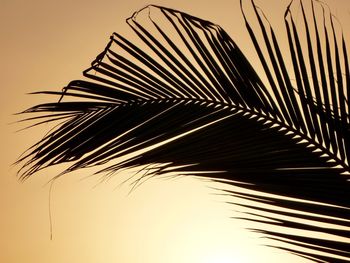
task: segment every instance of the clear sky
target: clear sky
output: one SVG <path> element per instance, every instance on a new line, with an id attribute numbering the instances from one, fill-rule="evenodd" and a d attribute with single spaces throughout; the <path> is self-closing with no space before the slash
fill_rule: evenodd
<path id="1" fill-rule="evenodd" d="M 0 206 L 1 210 L 0 223 L 0 262 L 13 263 L 30 262 L 79 262 L 94 263 L 98 262 L 157 263 L 168 262 L 201 263 L 252 262 L 298 262 L 299 258 L 289 256 L 284 258 L 283 252 L 260 247 L 261 240 L 243 230 L 242 223 L 229 218 L 235 214 L 231 206 L 223 203 L 224 198 L 208 187 L 214 185 L 192 178 L 166 179 L 152 179 L 130 193 L 129 183 L 120 185 L 133 171 L 122 173 L 109 182 L 96 185 L 97 178 L 84 179 L 88 172 L 76 172 L 56 181 L 52 189 L 51 202 L 52 229 L 53 239 L 50 241 L 49 190 L 48 180 L 57 173 L 56 168 L 42 171 L 24 183 L 17 182 L 16 173 L 18 167 L 10 166 L 22 152 L 45 133 L 45 126 L 17 133 L 22 124 L 8 124 L 20 119 L 12 114 L 48 99 L 44 96 L 25 95 L 30 92 L 41 90 L 59 90 L 72 80 L 80 78 L 81 73 L 104 48 L 112 32 L 118 32 L 125 36 L 133 33 L 124 22 L 132 13 L 148 4 L 155 4 L 177 9 L 214 22 L 222 26 L 249 57 L 253 57 L 252 50 L 240 12 L 238 0 L 193 1 L 179 0 L 150 1 L 146 0 L 102 0 L 98 1 L 82 0 L 31 0 L 0 0 L 1 58 L 0 68 L 2 83 L 0 102 L 1 111 Z M 288 0 L 257 1 L 277 28 L 283 28 L 283 12 Z M 350 0 L 328 0 L 329 4 L 344 26 L 347 39 L 349 40 Z"/>

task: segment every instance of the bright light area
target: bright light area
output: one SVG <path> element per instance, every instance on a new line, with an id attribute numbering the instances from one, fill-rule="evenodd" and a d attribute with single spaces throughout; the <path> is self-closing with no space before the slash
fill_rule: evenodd
<path id="1" fill-rule="evenodd" d="M 233 258 L 228 255 L 213 255 L 213 256 L 206 259 L 203 259 L 202 263 L 225 263 L 242 262 L 238 259 L 240 258 Z"/>

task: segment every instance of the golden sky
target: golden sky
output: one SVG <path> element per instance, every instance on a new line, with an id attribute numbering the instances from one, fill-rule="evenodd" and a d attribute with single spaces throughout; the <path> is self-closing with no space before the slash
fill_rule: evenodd
<path id="1" fill-rule="evenodd" d="M 235 213 L 230 206 L 223 203 L 223 197 L 214 195 L 215 191 L 209 189 L 210 184 L 193 178 L 182 178 L 169 180 L 151 179 L 129 194 L 130 184 L 118 185 L 129 176 L 125 173 L 109 182 L 96 185 L 98 179 L 90 178 L 81 180 L 86 174 L 76 172 L 56 181 L 52 189 L 51 208 L 53 239 L 50 241 L 49 196 L 49 187 L 46 183 L 58 170 L 52 169 L 42 171 L 24 183 L 17 182 L 16 173 L 18 167 L 10 166 L 22 152 L 45 133 L 45 126 L 16 133 L 23 126 L 10 123 L 20 119 L 12 114 L 46 100 L 45 96 L 25 95 L 30 92 L 41 90 L 59 90 L 72 80 L 80 78 L 82 70 L 86 69 L 97 54 L 103 50 L 112 32 L 118 32 L 125 36 L 132 34 L 124 20 L 134 12 L 150 3 L 177 9 L 211 21 L 221 25 L 248 56 L 254 56 L 248 52 L 252 50 L 240 12 L 238 0 L 193 1 L 179 0 L 150 1 L 146 0 L 103 0 L 99 1 L 81 0 L 0 0 L 1 55 L 2 94 L 0 98 L 1 115 L 0 202 L 1 211 L 0 222 L 0 262 L 12 263 L 31 262 L 43 263 L 78 262 L 94 263 L 98 262 L 157 263 L 170 262 L 191 263 L 264 262 L 298 262 L 299 257 L 285 256 L 283 252 L 261 247 L 257 238 L 243 230 L 242 223 L 229 218 Z M 283 27 L 283 9 L 289 1 L 268 0 L 258 2 L 274 24 Z M 350 34 L 346 27 L 350 24 L 350 0 L 328 0 L 329 4 L 344 26 L 347 40 Z"/>

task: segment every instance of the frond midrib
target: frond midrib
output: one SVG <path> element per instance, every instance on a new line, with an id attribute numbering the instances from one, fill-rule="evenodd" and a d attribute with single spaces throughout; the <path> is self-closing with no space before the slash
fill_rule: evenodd
<path id="1" fill-rule="evenodd" d="M 175 103 L 179 102 L 192 103 L 199 103 L 203 105 L 206 104 L 205 108 L 208 106 L 212 106 L 215 108 L 227 108 L 231 111 L 232 110 L 244 111 L 243 115 L 248 114 L 250 117 L 255 116 L 262 119 L 263 123 L 271 122 L 275 125 L 279 126 L 279 131 L 283 130 L 283 133 L 292 139 L 298 137 L 300 138 L 299 141 L 306 140 L 308 144 L 314 146 L 321 151 L 322 155 L 326 155 L 328 160 L 334 162 L 334 167 L 339 166 L 344 170 L 343 173 L 346 174 L 350 174 L 350 167 L 346 160 L 340 159 L 332 150 L 327 148 L 322 144 L 317 141 L 310 136 L 305 134 L 301 131 L 281 120 L 273 113 L 267 112 L 262 109 L 251 108 L 245 105 L 238 104 L 211 100 L 198 98 L 163 98 L 159 99 L 153 99 L 134 101 L 121 104 L 130 106 L 133 104 L 141 105 L 148 103 L 152 103 L 171 102 Z"/>

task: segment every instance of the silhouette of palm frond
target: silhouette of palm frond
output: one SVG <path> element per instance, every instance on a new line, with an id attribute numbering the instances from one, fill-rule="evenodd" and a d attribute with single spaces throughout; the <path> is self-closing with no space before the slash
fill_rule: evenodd
<path id="1" fill-rule="evenodd" d="M 265 227 L 250 229 L 282 243 L 279 248 L 318 262 L 344 262 L 350 259 L 350 189 L 349 185 L 350 127 L 350 78 L 348 56 L 343 36 L 336 33 L 333 17 L 324 11 L 320 19 L 312 1 L 312 14 L 310 18 L 301 3 L 303 29 L 298 29 L 289 5 L 284 15 L 292 69 L 288 71 L 285 60 L 288 54 L 281 50 L 273 30 L 255 4 L 252 5 L 263 39 L 259 40 L 243 12 L 248 31 L 268 80 L 268 84 L 264 83 L 235 43 L 222 28 L 208 21 L 171 9 L 152 5 L 137 12 L 126 21 L 142 42 L 142 48 L 117 33 L 113 33 L 107 46 L 83 74 L 88 79 L 72 81 L 62 92 L 40 92 L 60 96 L 58 102 L 42 104 L 28 109 L 24 113 L 39 113 L 33 119 L 38 122 L 61 121 L 59 125 L 24 154 L 19 161 L 24 163 L 20 178 L 25 179 L 43 168 L 66 162 L 72 164 L 61 175 L 79 169 L 114 162 L 100 172 L 113 173 L 124 168 L 152 165 L 152 176 L 172 172 L 210 178 L 214 181 L 224 181 L 242 190 L 226 190 L 228 194 L 241 198 L 239 205 L 255 212 L 245 214 L 244 219 L 260 223 Z M 284 229 L 303 230 L 305 234 L 286 233 Z M 308 233 L 323 233 L 329 236 L 314 237 Z M 276 226 L 282 231 L 275 231 L 269 226 Z M 244 200 L 254 201 L 253 205 L 245 203 Z"/>

